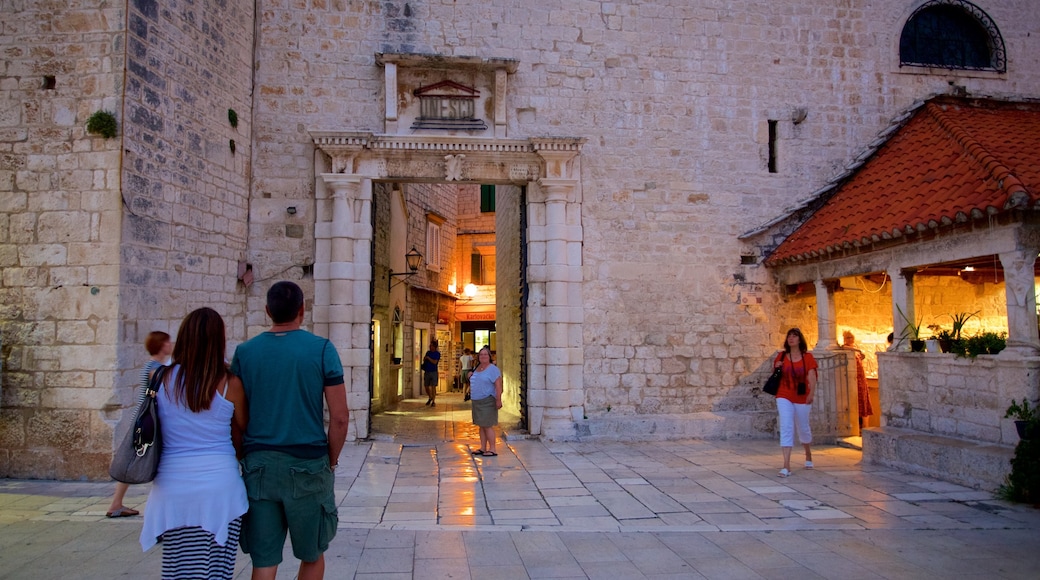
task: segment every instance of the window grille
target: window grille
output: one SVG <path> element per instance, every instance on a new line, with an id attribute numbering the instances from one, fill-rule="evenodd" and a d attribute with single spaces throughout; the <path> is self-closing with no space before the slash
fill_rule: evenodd
<path id="1" fill-rule="evenodd" d="M 908 19 L 901 33 L 899 50 L 900 66 L 935 67 L 949 69 L 1006 71 L 1006 57 L 1004 43 L 998 29 L 990 17 L 977 6 L 964 0 L 930 0 L 919 7 Z"/>

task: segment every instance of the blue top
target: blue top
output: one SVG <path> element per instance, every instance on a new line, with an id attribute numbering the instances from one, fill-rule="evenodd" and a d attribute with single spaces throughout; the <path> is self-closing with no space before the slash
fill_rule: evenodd
<path id="1" fill-rule="evenodd" d="M 473 372 L 470 378 L 471 391 L 471 399 L 478 400 L 496 396 L 495 382 L 502 376 L 500 371 L 493 363 L 482 371 L 477 371 Z"/>
<path id="2" fill-rule="evenodd" d="M 421 370 L 427 372 L 436 372 L 438 369 L 438 365 L 441 355 L 439 351 L 433 351 L 431 350 L 426 352 L 421 366 Z M 434 361 L 432 363 L 426 360 L 427 357 Z"/>
<path id="3" fill-rule="evenodd" d="M 304 459 L 315 459 L 328 455 L 328 442 L 324 424 L 324 388 L 344 383 L 344 372 L 337 350 L 330 341 L 301 329 L 282 332 L 265 332 L 238 346 L 232 361 L 231 372 L 242 380 L 249 408 L 249 420 L 244 439 L 244 451 L 276 450 Z"/>

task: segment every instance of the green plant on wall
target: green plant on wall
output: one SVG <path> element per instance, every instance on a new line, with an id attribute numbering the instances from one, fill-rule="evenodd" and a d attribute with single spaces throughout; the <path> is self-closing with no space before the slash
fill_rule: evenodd
<path id="1" fill-rule="evenodd" d="M 1007 337 L 1006 333 L 998 333 L 987 331 L 974 336 L 958 340 L 954 342 L 954 351 L 960 356 L 974 358 L 981 354 L 997 354 L 1006 348 Z"/>
<path id="2" fill-rule="evenodd" d="M 972 313 L 963 312 L 950 315 L 953 322 L 952 329 L 953 338 L 957 340 L 961 339 L 961 333 L 966 322 L 973 317 L 979 314 L 980 310 Z"/>
<path id="3" fill-rule="evenodd" d="M 230 124 L 233 128 L 237 128 L 238 124 L 238 117 L 237 113 L 234 109 L 230 108 L 227 110 L 228 115 L 228 119 Z"/>
<path id="4" fill-rule="evenodd" d="M 89 117 L 86 124 L 87 133 L 99 135 L 106 139 L 114 137 L 117 133 L 117 121 L 115 115 L 108 111 L 98 110 Z"/>

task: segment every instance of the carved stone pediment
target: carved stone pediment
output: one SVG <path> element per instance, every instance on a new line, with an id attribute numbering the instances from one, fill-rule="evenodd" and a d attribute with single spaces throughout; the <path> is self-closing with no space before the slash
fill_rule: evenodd
<path id="1" fill-rule="evenodd" d="M 518 61 L 506 59 L 482 59 L 478 57 L 454 57 L 439 55 L 398 54 L 376 54 L 376 63 L 384 67 L 384 128 L 387 135 L 452 135 L 489 138 L 506 138 L 508 121 L 506 115 L 507 75 L 516 71 Z"/>

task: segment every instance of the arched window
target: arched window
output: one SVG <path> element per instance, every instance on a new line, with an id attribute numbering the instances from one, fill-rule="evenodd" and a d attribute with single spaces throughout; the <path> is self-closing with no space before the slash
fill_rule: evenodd
<path id="1" fill-rule="evenodd" d="M 908 19 L 901 33 L 899 50 L 900 66 L 917 66 L 972 70 L 992 70 L 1005 73 L 1006 68 L 1005 46 L 998 29 L 988 15 L 975 5 L 964 0 L 930 0 L 919 7 Z"/>

